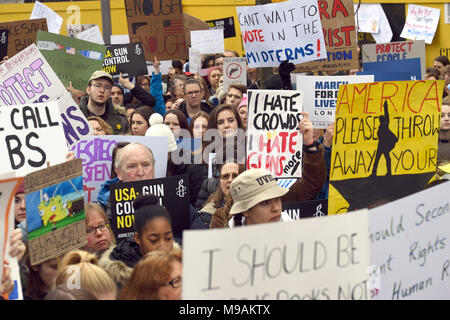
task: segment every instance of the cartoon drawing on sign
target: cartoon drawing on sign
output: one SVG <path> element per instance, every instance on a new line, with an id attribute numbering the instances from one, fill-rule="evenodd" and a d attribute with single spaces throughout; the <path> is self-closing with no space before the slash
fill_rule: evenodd
<path id="1" fill-rule="evenodd" d="M 394 149 L 395 145 L 398 141 L 398 139 L 395 135 L 389 128 L 389 117 L 387 100 L 385 100 L 384 105 L 384 116 L 380 114 L 379 121 L 379 127 L 377 132 L 378 140 L 378 145 L 373 167 L 372 172 L 372 176 L 376 176 L 378 165 L 381 155 L 384 155 L 386 163 L 387 173 L 385 174 L 391 176 L 391 159 L 389 153 Z"/>

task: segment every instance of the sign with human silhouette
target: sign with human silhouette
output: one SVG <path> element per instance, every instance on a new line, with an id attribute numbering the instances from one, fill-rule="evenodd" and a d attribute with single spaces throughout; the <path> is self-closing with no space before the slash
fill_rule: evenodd
<path id="1" fill-rule="evenodd" d="M 423 189 L 436 171 L 437 148 L 444 81 L 400 81 L 342 85 L 339 89 L 337 104 L 331 163 L 328 214 L 336 214 L 363 208 L 371 208 L 406 196 Z"/>

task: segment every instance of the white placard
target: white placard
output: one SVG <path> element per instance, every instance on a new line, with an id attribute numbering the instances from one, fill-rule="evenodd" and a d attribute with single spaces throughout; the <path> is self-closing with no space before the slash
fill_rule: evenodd
<path id="1" fill-rule="evenodd" d="M 36 1 L 29 19 L 33 19 L 46 18 L 47 21 L 48 31 L 54 33 L 59 34 L 63 22 L 63 18 L 50 8 L 38 1 Z"/>
<path id="2" fill-rule="evenodd" d="M 440 16 L 440 9 L 410 4 L 408 6 L 408 12 L 405 24 L 400 36 L 407 39 L 418 40 L 425 40 L 426 44 L 431 44 L 433 40 L 436 31 Z"/>
<path id="3" fill-rule="evenodd" d="M 247 80 L 246 57 L 232 57 L 230 58 L 225 58 L 223 62 L 223 81 L 224 91 L 227 92 L 228 88 L 231 84 L 238 84 L 247 85 Z"/>
<path id="4" fill-rule="evenodd" d="M 372 293 L 374 299 L 387 300 L 398 300 L 411 299 L 415 300 L 434 299 L 450 299 L 450 228 L 450 181 L 379 207 L 371 210 L 369 216 L 372 274 L 371 273 Z"/>
<path id="5" fill-rule="evenodd" d="M 339 84 L 358 83 L 366 83 L 374 81 L 374 75 L 356 75 L 354 76 L 297 76 L 297 89 L 301 90 L 305 93 L 304 104 L 304 111 L 308 112 L 310 121 L 313 123 L 315 129 L 326 129 L 328 125 L 335 121 L 335 113 L 339 88 Z"/>
<path id="6" fill-rule="evenodd" d="M 236 7 L 244 47 L 249 67 L 278 67 L 282 61 L 288 60 L 295 64 L 326 58 L 327 56 L 317 0 L 290 0 L 291 1 L 256 6 L 240 7 Z"/>
<path id="7" fill-rule="evenodd" d="M 111 44 L 126 44 L 130 43 L 129 35 L 111 35 L 111 36 L 110 40 Z"/>
<path id="8" fill-rule="evenodd" d="M 368 299 L 367 281 L 369 276 L 367 272 L 370 261 L 368 233 L 368 210 L 361 210 L 343 215 L 327 216 L 320 219 L 305 219 L 298 221 L 267 223 L 230 229 L 219 229 L 204 231 L 184 231 L 183 236 L 183 282 L 182 293 L 183 299 L 192 300 L 228 299 L 271 300 L 310 299 Z"/>
<path id="9" fill-rule="evenodd" d="M 190 32 L 191 42 L 191 47 L 200 51 L 201 54 L 207 54 L 224 53 L 224 32 L 222 28 L 218 30 L 196 30 Z"/>
<path id="10" fill-rule="evenodd" d="M 192 73 L 197 73 L 197 71 L 200 75 L 201 65 L 201 55 L 200 51 L 194 48 L 190 47 L 189 50 L 189 72 Z"/>
<path id="11" fill-rule="evenodd" d="M 87 41 L 103 45 L 105 44 L 101 33 L 98 25 L 83 31 L 75 35 L 76 38 Z"/>
<path id="12" fill-rule="evenodd" d="M 375 8 L 376 5 L 366 4 L 354 4 L 355 20 L 355 24 L 358 28 L 358 32 L 371 33 L 378 33 L 380 27 L 379 22 L 380 18 L 378 8 Z"/>

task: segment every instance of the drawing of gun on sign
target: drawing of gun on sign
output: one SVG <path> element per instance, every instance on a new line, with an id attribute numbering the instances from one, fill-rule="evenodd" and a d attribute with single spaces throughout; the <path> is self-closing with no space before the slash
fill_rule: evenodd
<path id="1" fill-rule="evenodd" d="M 230 58 L 225 58 L 223 67 L 224 73 L 224 90 L 227 91 L 230 84 L 238 84 L 247 85 L 246 61 L 246 58 L 236 57 Z"/>

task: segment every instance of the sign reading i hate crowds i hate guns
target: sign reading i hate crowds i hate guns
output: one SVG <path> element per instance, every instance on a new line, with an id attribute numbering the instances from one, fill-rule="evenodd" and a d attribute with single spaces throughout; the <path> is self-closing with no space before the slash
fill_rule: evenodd
<path id="1" fill-rule="evenodd" d="M 398 81 L 340 85 L 338 96 L 331 162 L 328 214 L 335 214 L 366 207 L 370 208 L 408 195 L 422 190 L 436 171 L 437 149 L 443 88 L 443 80 L 435 81 Z"/>
<path id="2" fill-rule="evenodd" d="M 304 219 L 297 221 L 270 223 L 227 229 L 216 229 L 205 232 L 189 230 L 183 233 L 183 280 L 182 297 L 187 300 L 222 299 L 274 300 L 325 299 L 339 300 L 350 299 L 369 299 L 367 283 L 369 275 L 367 272 L 370 262 L 368 226 L 368 210 L 364 209 L 344 216 L 329 216 L 318 219 Z"/>

